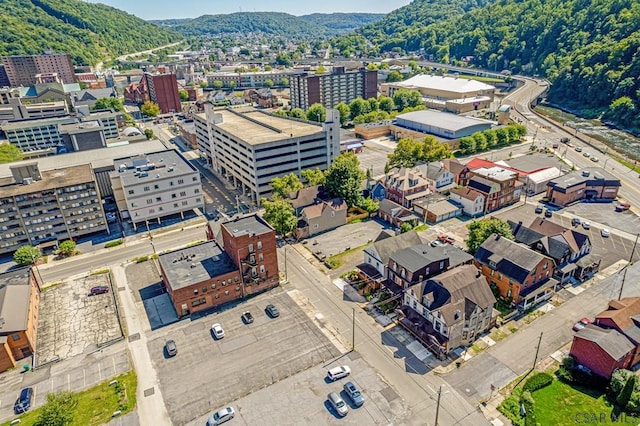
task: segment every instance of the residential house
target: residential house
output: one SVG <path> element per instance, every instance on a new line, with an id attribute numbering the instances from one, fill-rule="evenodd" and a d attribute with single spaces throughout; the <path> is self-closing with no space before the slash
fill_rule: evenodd
<path id="1" fill-rule="evenodd" d="M 520 308 L 524 310 L 531 306 L 548 299 L 555 293 L 558 281 L 552 277 L 555 265 L 553 259 L 514 241 L 508 239 L 498 234 L 492 234 L 478 249 L 474 256 L 476 266 L 480 268 L 492 288 L 503 298 L 510 300 Z"/>
<path id="2" fill-rule="evenodd" d="M 262 88 L 258 89 L 248 89 L 243 92 L 244 101 L 254 103 L 261 107 L 266 108 L 271 108 L 278 105 L 277 104 L 278 101 L 276 96 L 272 93 L 271 89 L 267 88 Z"/>
<path id="3" fill-rule="evenodd" d="M 298 238 L 307 238 L 322 232 L 334 229 L 345 224 L 347 215 L 347 204 L 340 198 L 335 198 L 328 201 L 324 201 L 304 208 L 301 213 L 295 233 Z"/>
<path id="4" fill-rule="evenodd" d="M 36 348 L 36 333 L 38 322 L 40 287 L 30 267 L 25 267 L 0 274 L 0 372 L 16 367 L 19 360 L 32 356 Z"/>
<path id="5" fill-rule="evenodd" d="M 299 190 L 289 193 L 289 200 L 294 208 L 296 217 L 299 217 L 304 208 L 317 204 L 325 200 L 329 200 L 330 198 L 323 185 L 313 185 L 315 186 L 306 187 Z"/>
<path id="6" fill-rule="evenodd" d="M 428 187 L 429 183 L 418 170 L 403 167 L 395 169 L 382 177 L 379 181 L 384 185 L 386 192 L 386 197 L 391 200 L 405 207 L 410 208 L 413 201 L 426 197 L 430 192 Z"/>
<path id="7" fill-rule="evenodd" d="M 370 198 L 371 198 L 375 201 L 380 201 L 386 198 L 386 189 L 384 185 L 380 182 L 375 182 L 370 189 Z"/>
<path id="8" fill-rule="evenodd" d="M 560 206 L 565 206 L 575 202 L 584 201 L 612 201 L 617 197 L 619 189 L 621 185 L 620 180 L 602 168 L 585 168 L 579 171 L 575 171 L 551 180 L 547 184 L 546 196 L 552 204 Z"/>
<path id="9" fill-rule="evenodd" d="M 420 217 L 422 221 L 434 224 L 462 215 L 463 211 L 462 207 L 446 199 L 438 199 L 434 196 L 430 196 L 425 199 L 418 200 L 413 202 L 413 211 Z"/>
<path id="10" fill-rule="evenodd" d="M 357 266 L 360 278 L 374 285 L 378 288 L 387 275 L 386 269 L 390 258 L 393 253 L 397 252 L 410 247 L 419 245 L 423 243 L 416 231 L 410 231 L 393 237 L 381 239 L 375 242 L 364 249 L 364 262 Z"/>
<path id="11" fill-rule="evenodd" d="M 508 221 L 516 242 L 523 244 L 534 250 L 552 258 L 555 263 L 554 278 L 558 279 L 560 283 L 564 283 L 574 277 L 580 281 L 586 272 L 592 273 L 597 271 L 598 261 L 595 268 L 591 266 L 584 267 L 578 264 L 579 260 L 591 253 L 591 245 L 589 237 L 575 229 L 567 228 L 543 218 L 538 217 L 527 227 L 520 222 Z"/>
<path id="12" fill-rule="evenodd" d="M 462 207 L 464 214 L 471 217 L 478 217 L 484 215 L 484 207 L 486 203 L 485 194 L 470 187 L 463 186 L 463 187 L 452 188 L 450 191 L 450 200 L 456 203 Z"/>
<path id="13" fill-rule="evenodd" d="M 518 181 L 518 173 L 501 167 L 493 167 L 491 168 L 480 168 L 471 171 L 472 176 L 468 185 L 477 190 L 484 193 L 485 197 L 487 198 L 485 211 L 488 212 L 496 210 L 519 201 L 522 183 Z M 498 186 L 496 192 L 496 184 Z"/>
<path id="14" fill-rule="evenodd" d="M 461 164 L 457 159 L 442 159 L 441 162 L 446 169 L 453 174 L 456 185 L 462 186 L 466 186 L 471 176 L 471 172 L 470 168 L 466 165 Z"/>
<path id="15" fill-rule="evenodd" d="M 400 322 L 420 339 L 437 355 L 443 358 L 453 349 L 462 346 L 469 346 L 480 334 L 489 330 L 493 323 L 493 307 L 496 300 L 487 283 L 486 279 L 474 265 L 462 265 L 435 276 L 423 282 L 413 285 L 405 291 L 402 310 L 406 317 Z"/>
<path id="16" fill-rule="evenodd" d="M 455 267 L 459 265 L 472 263 L 473 257 L 465 251 L 450 245 L 433 247 L 427 244 L 420 244 L 396 252 L 390 255 L 386 270 L 386 279 L 382 284 L 395 293 L 399 293 L 414 285 L 422 282 L 428 278 Z"/>
<path id="17" fill-rule="evenodd" d="M 406 208 L 395 202 L 388 199 L 384 199 L 379 202 L 378 216 L 384 221 L 398 228 L 404 223 L 407 223 L 413 226 L 417 224 L 419 217 L 414 214 L 411 210 Z"/>
<path id="18" fill-rule="evenodd" d="M 429 186 L 437 192 L 445 192 L 456 186 L 455 185 L 455 177 L 453 173 L 446 168 L 442 162 L 439 161 L 435 162 L 431 162 L 424 164 L 419 164 L 415 166 L 415 169 L 419 170 L 422 174 L 429 182 Z"/>
<path id="19" fill-rule="evenodd" d="M 576 333 L 573 340 L 570 352 L 576 363 L 587 368 L 594 374 L 609 379 L 616 369 L 630 369 L 640 362 L 640 297 L 629 297 L 618 300 L 611 300 L 606 310 L 596 315 L 594 322 Z"/>

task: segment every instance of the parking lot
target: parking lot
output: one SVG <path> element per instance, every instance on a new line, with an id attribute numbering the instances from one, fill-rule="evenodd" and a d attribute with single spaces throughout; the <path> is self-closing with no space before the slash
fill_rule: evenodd
<path id="1" fill-rule="evenodd" d="M 172 302 L 163 284 L 155 262 L 149 261 L 146 262 L 129 264 L 125 270 L 129 287 L 132 291 L 136 302 L 141 302 L 144 307 L 150 329 L 153 330 L 177 322 L 179 319 Z"/>
<path id="2" fill-rule="evenodd" d="M 409 420 L 411 412 L 404 407 L 402 400 L 376 373 L 355 351 L 329 364 L 317 365 L 294 376 L 231 403 L 236 412 L 236 416 L 232 423 L 239 425 L 334 425 L 339 424 L 362 425 L 416 424 L 424 424 L 424 419 L 413 419 L 413 423 L 403 423 Z M 332 391 L 338 393 L 347 404 L 349 411 L 346 417 L 339 418 L 327 402 L 327 394 Z M 366 401 L 362 407 L 356 408 L 343 390 L 343 385 L 348 381 L 354 383 L 361 391 Z M 327 370 L 340 365 L 348 365 L 352 372 L 350 376 L 331 383 L 325 379 Z M 204 415 L 188 424 L 195 426 L 205 425 L 207 415 Z M 211 406 L 211 413 L 223 407 L 225 403 Z"/>
<path id="3" fill-rule="evenodd" d="M 42 292 L 41 296 L 37 335 L 36 364 L 42 365 L 55 360 L 68 358 L 94 350 L 108 343 L 123 337 L 118 318 L 113 289 L 103 294 L 90 295 L 91 288 L 98 286 L 110 286 L 110 277 L 109 273 L 105 273 L 66 280 L 61 283 Z"/>
<path id="4" fill-rule="evenodd" d="M 199 416 L 204 416 L 216 407 L 227 404 L 305 370 L 332 360 L 341 354 L 288 295 L 278 288 L 229 309 L 194 321 L 183 321 L 156 331 L 149 335 L 148 347 L 159 378 L 165 402 L 173 424 L 184 424 Z M 167 339 L 174 339 L 179 353 L 174 357 L 168 357 L 163 348 Z M 220 323 L 225 330 L 225 338 L 215 341 L 209 328 L 215 323 Z M 273 320 L 263 311 L 268 303 L 276 304 L 282 314 Z M 247 326 L 241 321 L 241 313 L 247 309 L 251 312 L 256 320 Z"/>
<path id="5" fill-rule="evenodd" d="M 574 228 L 578 231 L 589 236 L 592 247 L 592 253 L 597 257 L 601 258 L 600 271 L 622 259 L 628 260 L 634 245 L 634 240 L 628 238 L 627 234 L 616 233 L 616 229 L 622 227 L 622 221 L 620 215 L 629 216 L 629 220 L 638 220 L 633 214 L 628 212 L 620 213 L 614 212 L 614 204 L 599 204 L 585 203 L 571 206 L 564 209 L 553 211 L 552 217 L 546 219 L 567 228 Z M 513 207 L 493 215 L 504 220 L 509 219 L 516 222 L 521 221 L 528 226 L 532 222 L 534 217 L 544 217 L 543 214 L 535 214 L 535 203 L 524 204 L 520 203 L 517 207 Z M 588 221 L 592 224 L 589 230 L 585 229 L 581 226 L 573 227 L 570 221 L 575 217 L 581 218 L 581 222 Z M 609 237 L 601 237 L 602 224 L 606 225 L 611 234 Z M 637 248 L 634 254 L 634 260 L 640 259 L 640 254 Z"/>
<path id="6" fill-rule="evenodd" d="M 307 239 L 305 244 L 314 254 L 323 255 L 329 257 L 336 254 L 341 253 L 348 249 L 362 246 L 375 240 L 383 229 L 391 226 L 375 220 L 367 220 L 369 221 L 348 224 L 337 229 L 313 236 Z"/>

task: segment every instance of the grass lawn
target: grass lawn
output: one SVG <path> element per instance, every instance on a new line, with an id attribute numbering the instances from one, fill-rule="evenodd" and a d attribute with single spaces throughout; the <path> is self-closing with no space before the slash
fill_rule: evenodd
<path id="1" fill-rule="evenodd" d="M 99 425 L 104 424 L 110 421 L 114 412 L 120 409 L 123 415 L 133 410 L 136 405 L 136 399 L 137 377 L 133 371 L 131 371 L 115 378 L 115 379 L 124 384 L 123 399 L 119 398 L 117 394 L 114 386 L 108 386 L 111 380 L 107 381 L 87 390 L 77 393 L 78 400 L 78 404 L 75 410 L 72 426 L 80 426 Z M 35 409 L 20 417 L 20 426 L 29 426 L 35 424 L 39 415 L 40 409 Z M 6 426 L 11 422 L 6 422 L 1 425 Z"/>
<path id="2" fill-rule="evenodd" d="M 554 380 L 550 385 L 533 393 L 535 414 L 537 423 L 541 425 L 576 425 L 576 417 L 582 421 L 586 419 L 597 418 L 597 424 L 614 424 L 609 422 L 601 423 L 601 413 L 609 419 L 614 407 L 605 399 L 605 395 L 599 391 L 578 386 L 571 386 L 559 380 Z"/>

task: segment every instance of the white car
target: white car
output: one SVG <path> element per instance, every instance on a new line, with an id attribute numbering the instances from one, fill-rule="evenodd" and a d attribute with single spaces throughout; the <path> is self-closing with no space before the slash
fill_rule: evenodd
<path id="1" fill-rule="evenodd" d="M 589 156 L 590 158 L 590 153 L 586 152 L 585 153 L 584 151 L 583 156 L 588 158 Z"/>
<path id="2" fill-rule="evenodd" d="M 578 147 L 580 146 L 576 147 L 575 146 L 575 151 L 578 152 L 582 152 L 582 147 Z"/>
<path id="3" fill-rule="evenodd" d="M 207 422 L 207 426 L 214 426 L 219 425 L 225 422 L 234 418 L 235 414 L 235 410 L 230 406 L 216 412 L 210 416 Z"/>
<path id="4" fill-rule="evenodd" d="M 591 229 L 590 228 L 590 223 L 587 221 L 583 221 L 582 223 L 582 227 L 587 230 Z"/>
<path id="5" fill-rule="evenodd" d="M 608 229 L 604 228 L 601 231 L 601 236 L 604 237 L 609 237 L 610 235 L 610 231 Z"/>
<path id="6" fill-rule="evenodd" d="M 347 377 L 351 372 L 350 367 L 345 365 L 337 367 L 331 369 L 327 372 L 327 376 L 331 381 L 335 381 L 342 378 Z"/>
<path id="7" fill-rule="evenodd" d="M 222 339 L 225 335 L 225 333 L 221 325 L 217 323 L 216 323 L 212 325 L 211 330 L 213 334 L 216 339 Z"/>

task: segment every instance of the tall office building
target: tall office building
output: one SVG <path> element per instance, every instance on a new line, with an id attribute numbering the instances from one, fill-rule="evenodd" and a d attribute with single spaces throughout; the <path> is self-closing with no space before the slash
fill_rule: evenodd
<path id="1" fill-rule="evenodd" d="M 377 96 L 377 71 L 368 70 L 363 68 L 357 71 L 345 72 L 345 67 L 334 67 L 331 73 L 317 74 L 310 74 L 306 73 L 292 76 L 290 82 L 292 107 L 306 110 L 315 103 L 320 103 L 326 108 L 334 108 L 338 103 L 343 102 L 348 104 L 357 98 L 369 99 Z"/>
<path id="2" fill-rule="evenodd" d="M 74 68 L 69 54 L 59 54 L 47 53 L 39 55 L 26 55 L 6 56 L 1 58 L 11 87 L 26 86 L 31 86 L 37 83 L 37 75 L 56 74 L 58 79 L 63 83 L 76 83 L 76 78 L 74 72 Z"/>

